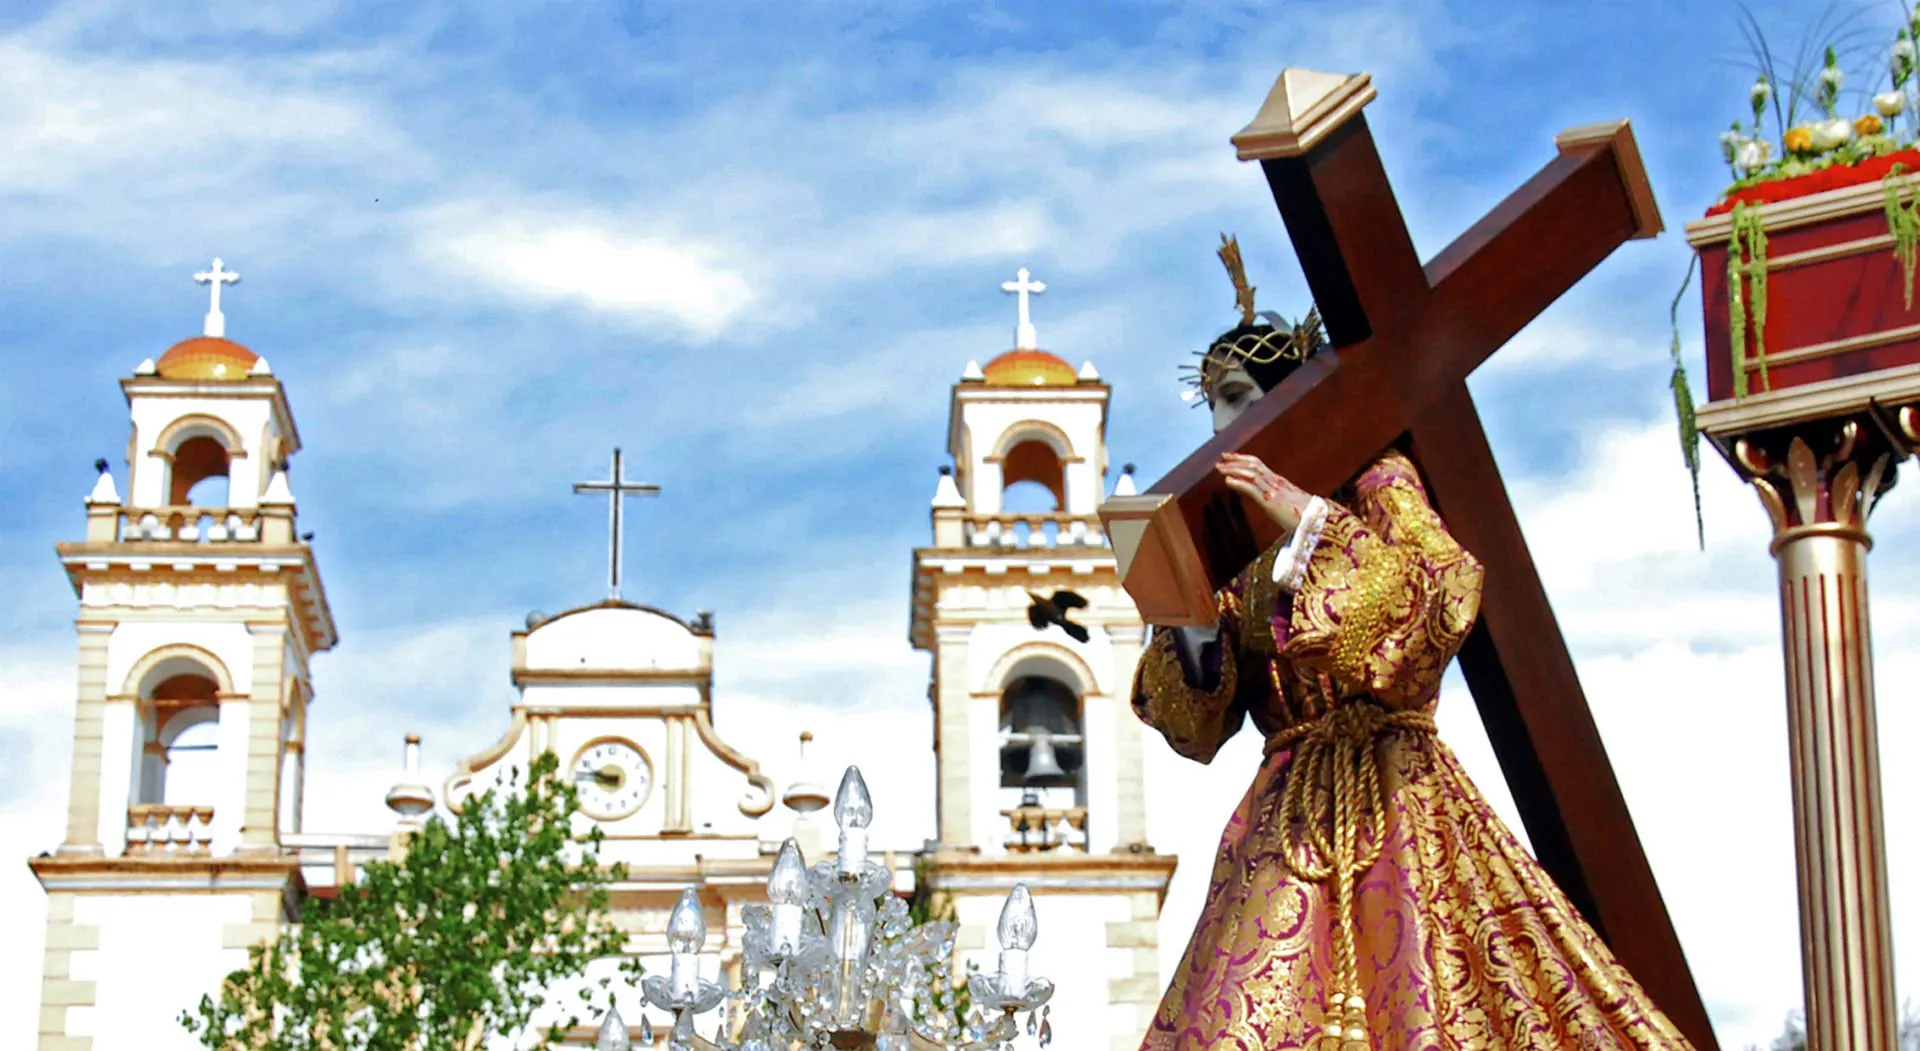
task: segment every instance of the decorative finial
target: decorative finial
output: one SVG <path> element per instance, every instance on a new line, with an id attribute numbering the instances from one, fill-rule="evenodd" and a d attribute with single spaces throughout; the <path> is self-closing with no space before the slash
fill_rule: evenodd
<path id="1" fill-rule="evenodd" d="M 211 270 L 197 273 L 193 276 L 197 283 L 210 285 L 210 309 L 205 317 L 203 331 L 206 337 L 224 338 L 224 316 L 220 307 L 222 284 L 236 284 L 241 278 L 236 272 L 224 270 L 222 259 L 215 257 L 213 261 Z"/>
<path id="2" fill-rule="evenodd" d="M 94 466 L 97 472 L 101 474 L 106 474 L 109 470 L 109 463 L 107 459 L 103 458 L 99 458 L 94 461 Z"/>
<path id="3" fill-rule="evenodd" d="M 1241 312 L 1241 325 L 1253 325 L 1256 316 L 1255 299 L 1255 288 L 1249 284 L 1236 238 L 1222 232 L 1222 244 L 1218 251 L 1218 255 L 1225 266 L 1235 289 L 1237 309 Z"/>
<path id="4" fill-rule="evenodd" d="M 1002 282 L 1003 291 L 1018 296 L 1018 323 L 1016 333 L 1016 349 L 1038 349 L 1037 334 L 1030 315 L 1030 294 L 1043 294 L 1047 287 L 1044 283 L 1030 280 L 1030 272 L 1022 266 L 1017 272 L 1018 281 Z"/>

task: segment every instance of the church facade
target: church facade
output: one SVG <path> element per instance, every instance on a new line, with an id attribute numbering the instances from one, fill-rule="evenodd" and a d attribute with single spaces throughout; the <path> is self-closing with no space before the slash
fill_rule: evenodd
<path id="1" fill-rule="evenodd" d="M 782 786 L 715 730 L 714 623 L 705 613 L 687 619 L 620 595 L 618 521 L 623 479 L 587 486 L 615 501 L 615 561 L 609 597 L 513 628 L 510 676 L 518 691 L 496 743 L 430 786 L 409 740 L 407 775 L 388 797 L 395 826 L 347 833 L 310 833 L 302 824 L 306 724 L 318 682 L 312 663 L 338 640 L 314 550 L 299 531 L 288 466 L 302 446 L 285 388 L 261 355 L 225 337 L 218 290 L 233 278 L 216 260 L 205 332 L 140 365 L 121 384 L 131 414 L 124 494 L 106 462 L 86 503 L 85 537 L 57 548 L 79 603 L 74 754 L 65 838 L 29 861 L 48 898 L 38 1051 L 185 1051 L 197 1045 L 175 1019 L 297 915 L 308 896 L 330 894 L 370 861 L 399 856 L 406 829 L 437 805 L 451 809 L 544 752 L 581 777 L 583 813 L 604 832 L 603 859 L 625 863 L 630 877 L 612 889 L 613 916 L 651 973 L 665 972 L 667 916 L 684 886 L 696 888 L 707 913 L 706 976 L 739 975 L 744 906 L 765 900 L 764 884 L 781 841 L 793 835 L 813 861 L 827 848 L 825 790 L 806 780 Z M 1106 492 L 1109 390 L 1090 363 L 1078 369 L 1036 346 L 1025 297 L 1044 288 L 1021 272 L 1017 347 L 981 366 L 969 362 L 950 394 L 949 456 L 931 504 L 931 543 L 912 551 L 911 645 L 930 654 L 938 836 L 925 845 L 891 844 L 900 893 L 919 880 L 955 910 L 960 955 L 991 970 L 997 910 L 1016 881 L 1034 891 L 1042 931 L 1031 966 L 1058 984 L 1052 1012 L 1074 1048 L 1136 1048 L 1160 993 L 1158 916 L 1175 863 L 1147 841 L 1142 728 L 1126 704 L 1145 629 L 1124 590 L 1095 510 Z M 622 1012 L 638 1030 L 640 1004 L 623 996 Z M 1044 510 L 1016 510 L 1009 491 Z"/>

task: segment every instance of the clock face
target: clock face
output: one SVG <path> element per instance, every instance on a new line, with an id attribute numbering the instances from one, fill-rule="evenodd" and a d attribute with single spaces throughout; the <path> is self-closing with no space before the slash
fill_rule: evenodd
<path id="1" fill-rule="evenodd" d="M 571 776 L 577 790 L 582 812 L 599 820 L 617 820 L 634 814 L 647 800 L 652 784 L 651 762 L 640 748 L 628 741 L 610 738 L 591 742 L 576 755 L 571 767 Z"/>

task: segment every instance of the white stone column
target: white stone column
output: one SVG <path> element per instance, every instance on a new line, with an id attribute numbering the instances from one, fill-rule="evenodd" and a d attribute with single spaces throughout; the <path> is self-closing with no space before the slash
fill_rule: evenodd
<path id="1" fill-rule="evenodd" d="M 1141 724 L 1131 709 L 1132 684 L 1143 648 L 1144 628 L 1140 625 L 1114 625 L 1106 628 L 1111 644 L 1114 692 L 1115 750 L 1118 796 L 1115 817 L 1115 838 L 1118 848 L 1149 842 L 1146 812 L 1145 757 Z"/>
<path id="2" fill-rule="evenodd" d="M 216 857 L 231 854 L 239 844 L 247 795 L 248 740 L 251 727 L 251 696 L 244 694 L 236 695 L 222 694 L 218 698 L 219 715 L 215 759 L 218 772 L 215 782 L 218 786 L 211 829 L 211 851 Z"/>
<path id="3" fill-rule="evenodd" d="M 132 799 L 136 772 L 143 755 L 143 744 L 138 725 L 138 705 L 134 698 L 122 695 L 104 702 L 100 723 L 101 761 L 98 792 L 99 806 L 98 840 L 106 856 L 120 856 L 125 852 L 128 809 Z"/>
<path id="4" fill-rule="evenodd" d="M 972 838 L 972 803 L 969 795 L 973 765 L 969 733 L 968 646 L 973 630 L 966 626 L 947 625 L 936 627 L 935 702 L 938 780 L 938 838 L 942 844 L 964 845 Z"/>

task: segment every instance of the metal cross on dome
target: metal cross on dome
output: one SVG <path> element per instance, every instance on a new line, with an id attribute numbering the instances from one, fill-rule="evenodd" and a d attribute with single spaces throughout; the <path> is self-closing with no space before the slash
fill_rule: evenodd
<path id="1" fill-rule="evenodd" d="M 221 258 L 214 257 L 211 270 L 197 273 L 193 277 L 197 283 L 210 285 L 210 309 L 204 320 L 203 332 L 206 337 L 224 338 L 224 316 L 220 308 L 222 284 L 235 284 L 241 279 L 237 272 L 225 270 Z"/>
<path id="2" fill-rule="evenodd" d="M 1037 349 L 1037 336 L 1035 328 L 1031 321 L 1029 295 L 1044 293 L 1047 287 L 1043 282 L 1031 281 L 1029 269 L 1022 267 L 1017 272 L 1017 281 L 1002 282 L 1002 291 L 1018 295 L 1018 322 L 1015 345 L 1017 349 Z"/>
<path id="3" fill-rule="evenodd" d="M 617 600 L 621 597 L 622 555 L 624 532 L 623 510 L 624 498 L 629 495 L 657 496 L 661 488 L 654 484 L 628 481 L 624 478 L 622 451 L 616 446 L 613 451 L 610 477 L 608 481 L 575 483 L 572 490 L 577 494 L 608 494 L 610 505 L 610 576 L 609 598 Z"/>

